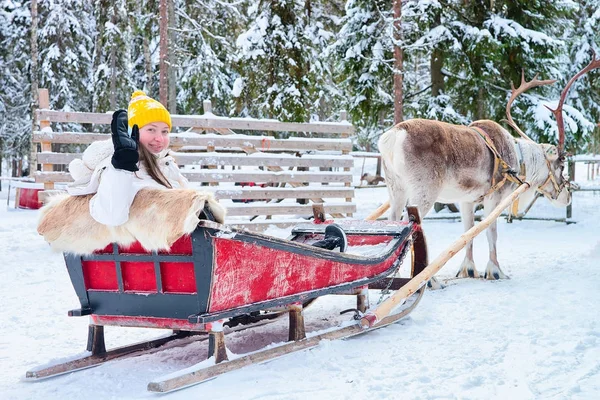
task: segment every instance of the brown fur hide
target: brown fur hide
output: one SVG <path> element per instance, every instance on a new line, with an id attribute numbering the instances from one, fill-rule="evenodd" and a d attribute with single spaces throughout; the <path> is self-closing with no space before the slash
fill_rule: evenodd
<path id="1" fill-rule="evenodd" d="M 129 219 L 125 224 L 115 227 L 107 226 L 99 223 L 92 218 L 89 211 L 89 202 L 93 195 L 77 196 L 61 195 L 53 197 L 48 204 L 41 209 L 41 215 L 37 230 L 51 246 L 56 251 L 80 254 L 91 254 L 94 250 L 102 249 L 111 243 L 115 242 L 123 246 L 128 246 L 137 240 L 147 251 L 166 250 L 180 237 L 193 232 L 199 221 L 198 216 L 207 202 L 217 222 L 222 223 L 225 216 L 225 210 L 214 198 L 212 194 L 189 189 L 177 189 L 167 190 L 146 188 L 138 192 L 130 209 Z"/>

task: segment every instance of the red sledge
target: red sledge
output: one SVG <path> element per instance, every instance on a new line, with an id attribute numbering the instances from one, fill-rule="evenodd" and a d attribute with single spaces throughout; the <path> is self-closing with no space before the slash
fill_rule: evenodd
<path id="1" fill-rule="evenodd" d="M 409 313 L 423 296 L 424 287 L 420 288 L 394 313 L 365 330 L 357 320 L 369 309 L 368 289 L 397 290 L 427 266 L 427 249 L 416 209 L 409 209 L 410 222 L 368 221 L 344 221 L 337 224 L 344 230 L 349 248 L 348 252 L 338 252 L 314 246 L 322 243 L 327 223 L 303 224 L 293 229 L 291 237 L 286 240 L 229 228 L 211 221 L 203 220 L 191 235 L 180 238 L 168 252 L 146 252 L 138 243 L 126 249 L 114 244 L 89 256 L 65 255 L 67 268 L 81 307 L 68 312 L 70 316 L 91 316 L 87 348 L 89 355 L 63 363 L 38 368 L 27 372 L 27 379 L 40 379 L 94 366 L 113 359 L 149 351 L 176 339 L 183 345 L 198 340 L 209 340 L 209 357 L 214 357 L 216 365 L 149 383 L 148 390 L 165 392 L 203 381 L 228 371 L 295 351 L 315 346 L 322 340 L 348 337 L 393 323 Z M 289 343 L 227 361 L 224 330 L 244 329 L 272 320 L 284 314 L 289 314 Z M 353 321 L 320 335 L 306 338 L 303 308 L 318 297 L 331 294 L 355 295 L 358 301 Z M 118 326 L 172 329 L 175 333 L 167 337 L 110 350 L 105 348 L 103 326 Z M 412 261 L 409 276 L 404 278 L 395 277 L 403 258 L 410 252 Z M 360 255 L 361 248 L 368 248 L 373 255 Z"/>

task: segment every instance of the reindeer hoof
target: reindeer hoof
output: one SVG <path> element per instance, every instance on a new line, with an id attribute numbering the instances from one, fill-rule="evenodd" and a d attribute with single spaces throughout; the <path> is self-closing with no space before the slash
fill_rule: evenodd
<path id="1" fill-rule="evenodd" d="M 461 267 L 456 276 L 458 278 L 478 278 L 480 277 L 478 272 L 473 262 L 469 260 L 464 260 L 461 266 Z"/>
<path id="2" fill-rule="evenodd" d="M 498 265 L 489 262 L 484 275 L 485 279 L 490 280 L 509 279 L 509 277 L 505 274 L 503 272 Z"/>
<path id="3" fill-rule="evenodd" d="M 434 276 L 428 281 L 427 285 L 428 289 L 433 290 L 445 289 L 443 288 L 447 287 L 443 284 Z"/>

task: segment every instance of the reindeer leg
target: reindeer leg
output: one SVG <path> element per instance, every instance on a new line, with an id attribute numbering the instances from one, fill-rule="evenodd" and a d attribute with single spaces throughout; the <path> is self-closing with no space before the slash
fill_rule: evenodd
<path id="1" fill-rule="evenodd" d="M 402 219 L 403 213 L 405 207 L 407 202 L 407 198 L 406 193 L 404 188 L 397 184 L 388 187 L 388 191 L 390 203 L 390 215 L 389 219 L 393 221 L 398 221 Z"/>
<path id="2" fill-rule="evenodd" d="M 489 255 L 490 257 L 485 272 L 485 279 L 491 280 L 504 279 L 508 279 L 508 276 L 504 274 L 499 265 L 497 258 L 497 250 L 496 246 L 497 242 L 497 221 L 495 221 L 486 229 L 486 235 L 488 240 L 489 250 Z M 485 202 L 485 207 L 484 211 L 486 215 L 498 205 L 498 201 Z"/>
<path id="3" fill-rule="evenodd" d="M 465 248 L 465 257 L 456 276 L 460 278 L 479 278 L 479 275 L 474 263 L 473 252 L 473 241 L 470 241 Z M 460 207 L 461 217 L 465 232 L 472 228 L 474 225 L 474 204 L 470 202 L 461 202 Z"/>

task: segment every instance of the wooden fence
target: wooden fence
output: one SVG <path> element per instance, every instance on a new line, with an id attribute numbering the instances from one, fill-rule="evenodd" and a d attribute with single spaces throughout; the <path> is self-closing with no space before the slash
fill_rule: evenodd
<path id="1" fill-rule="evenodd" d="M 271 224 L 285 226 L 291 223 L 289 216 L 312 216 L 312 203 L 323 203 L 324 212 L 336 218 L 352 215 L 356 210 L 352 177 L 353 158 L 350 154 L 352 144 L 348 136 L 354 132 L 354 127 L 346 121 L 345 112 L 341 113 L 341 122 L 292 123 L 244 118 L 226 118 L 213 115 L 209 101 L 204 101 L 204 115 L 172 115 L 173 128 L 190 128 L 183 132 L 170 134 L 172 152 L 185 177 L 205 190 L 212 191 L 228 210 L 228 223 L 258 230 Z M 31 155 L 41 166 L 33 175 L 36 182 L 43 182 L 45 189 L 54 189 L 54 183 L 73 181 L 65 166 L 74 159 L 81 157 L 81 153 L 57 151 L 61 144 L 79 144 L 82 149 L 94 141 L 110 139 L 109 133 L 75 132 L 53 132 L 51 123 L 70 123 L 110 125 L 112 114 L 52 111 L 48 109 L 48 90 L 41 89 L 39 95 L 41 109 L 35 112 L 39 131 L 33 131 L 33 140 L 40 148 Z M 273 138 L 274 132 L 285 132 L 291 136 L 286 139 Z M 258 184 L 252 187 L 235 185 L 249 182 Z M 297 137 L 298 134 L 317 136 L 317 138 Z M 285 219 L 273 220 L 271 216 L 285 216 Z M 240 130 L 251 134 L 240 134 L 235 131 Z"/>

